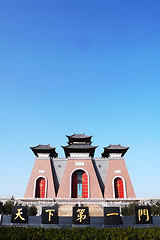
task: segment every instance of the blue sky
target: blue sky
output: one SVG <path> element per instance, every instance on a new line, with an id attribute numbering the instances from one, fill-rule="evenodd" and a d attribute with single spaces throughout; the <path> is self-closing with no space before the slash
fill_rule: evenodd
<path id="1" fill-rule="evenodd" d="M 160 24 L 160 1 L 132 1 L 84 0 L 80 1 L 62 0 L 57 1 L 51 0 L 46 1 L 42 0 L 26 1 L 16 0 L 12 1 L 6 0 L 1 0 L 1 23 L 0 27 L 1 67 L 0 110 L 1 108 L 0 127 L 1 164 L 0 173 L 1 186 L 0 191 L 0 196 L 8 196 L 23 197 L 31 172 L 35 158 L 29 147 L 41 144 L 50 144 L 55 147 L 60 157 L 65 157 L 61 145 L 65 145 L 67 141 L 66 134 L 83 133 L 93 136 L 93 145 L 98 145 L 95 156 L 100 157 L 104 147 L 110 144 L 120 144 L 131 147 L 125 156 L 125 160 L 137 197 L 160 197 L 159 183 L 160 179 L 159 171 L 160 167 L 159 147 L 160 126 Z"/>

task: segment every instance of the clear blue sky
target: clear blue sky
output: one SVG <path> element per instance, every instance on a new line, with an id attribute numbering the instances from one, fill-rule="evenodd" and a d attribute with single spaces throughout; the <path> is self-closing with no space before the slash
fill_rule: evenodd
<path id="1" fill-rule="evenodd" d="M 0 124 L 0 154 L 1 158 L 0 177 L 1 184 L 0 189 L 0 196 L 8 196 L 23 197 L 31 172 L 35 158 L 29 147 L 41 144 L 50 144 L 55 147 L 60 157 L 65 157 L 61 145 L 65 145 L 67 141 L 66 134 L 83 133 L 93 136 L 93 145 L 98 145 L 95 156 L 100 157 L 104 147 L 110 144 L 120 144 L 131 147 L 125 157 L 126 163 L 137 197 L 160 197 L 160 158 L 159 154 L 160 146 L 160 13 L 160 0 L 133 1 L 83 0 L 79 1 L 63 0 L 30 0 L 26 1 L 16 0 L 1 0 L 1 22 L 0 27 L 1 63 L 0 106 L 1 111 Z"/>

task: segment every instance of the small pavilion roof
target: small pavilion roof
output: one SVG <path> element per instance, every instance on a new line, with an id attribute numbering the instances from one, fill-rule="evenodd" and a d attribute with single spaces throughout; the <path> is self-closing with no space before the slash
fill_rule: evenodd
<path id="1" fill-rule="evenodd" d="M 104 147 L 104 151 L 101 155 L 103 156 L 101 157 L 108 157 L 109 155 L 109 153 L 122 153 L 122 156 L 124 156 L 127 151 L 129 148 L 130 147 L 125 147 L 120 145 L 120 144 L 118 145 L 109 145 L 108 147 Z"/>
<path id="2" fill-rule="evenodd" d="M 66 157 L 70 156 L 70 153 L 90 153 L 88 154 L 92 157 L 94 156 L 95 148 L 96 150 L 97 146 L 91 146 L 91 137 L 93 136 L 88 136 L 84 133 L 82 134 L 77 134 L 69 135 L 71 136 L 65 135 L 67 136 L 69 140 L 68 143 L 70 145 L 64 146 L 61 147 L 64 149 Z"/>
<path id="3" fill-rule="evenodd" d="M 90 141 L 92 137 L 93 136 L 88 136 L 83 133 L 84 134 L 75 134 L 68 136 L 70 135 L 66 135 L 68 138 L 70 143 L 71 142 L 77 142 L 75 141 L 80 142 L 84 142 L 82 141 L 86 142 L 90 142 Z"/>
<path id="4" fill-rule="evenodd" d="M 40 144 L 34 147 L 30 147 L 33 152 L 37 157 L 38 155 L 38 153 L 50 153 L 50 156 L 53 157 L 57 157 L 58 155 L 55 150 L 55 147 L 51 147 L 50 144 L 46 145 L 42 145 Z"/>
<path id="5" fill-rule="evenodd" d="M 104 149 L 122 149 L 120 150 L 125 149 L 129 149 L 129 147 L 125 147 L 120 145 L 122 144 L 115 145 L 111 145 L 111 143 L 108 147 L 104 147 Z"/>
<path id="6" fill-rule="evenodd" d="M 82 139 L 86 138 L 90 138 L 94 136 L 89 136 L 85 135 L 85 133 L 82 134 L 75 134 L 68 136 L 70 135 L 65 135 L 69 138 L 84 138 Z"/>

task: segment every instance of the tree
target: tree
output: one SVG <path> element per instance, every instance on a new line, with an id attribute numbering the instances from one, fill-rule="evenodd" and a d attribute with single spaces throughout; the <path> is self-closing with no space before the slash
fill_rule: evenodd
<path id="1" fill-rule="evenodd" d="M 153 203 L 151 207 L 151 211 L 153 216 L 159 216 L 160 214 L 160 201 L 156 201 L 158 202 Z"/>
<path id="2" fill-rule="evenodd" d="M 9 200 L 5 202 L 4 207 L 3 213 L 7 215 L 11 214 L 12 212 L 13 202 Z"/>
<path id="3" fill-rule="evenodd" d="M 29 206 L 28 215 L 31 216 L 36 216 L 37 214 L 37 207 L 33 205 L 30 207 Z"/>
<path id="4" fill-rule="evenodd" d="M 4 207 L 3 202 L 0 202 L 0 214 L 2 214 L 4 209 Z"/>
<path id="5" fill-rule="evenodd" d="M 124 206 L 126 207 L 122 207 L 121 212 L 122 215 L 125 216 L 134 216 L 134 207 L 137 205 L 139 205 L 138 202 L 132 202 L 134 203 L 129 203 L 131 204 Z"/>

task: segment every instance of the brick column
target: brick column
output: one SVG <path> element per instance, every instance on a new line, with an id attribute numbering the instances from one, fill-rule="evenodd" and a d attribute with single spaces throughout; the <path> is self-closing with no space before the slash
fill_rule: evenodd
<path id="1" fill-rule="evenodd" d="M 114 191 L 114 178 L 118 177 L 122 178 L 124 185 L 125 197 L 128 198 L 136 198 L 136 196 L 130 179 L 126 166 L 124 159 L 125 158 L 111 159 L 110 157 L 109 162 L 109 164 L 107 172 L 106 180 L 105 185 L 104 198 L 115 198 Z"/>
<path id="2" fill-rule="evenodd" d="M 24 197 L 27 198 L 35 198 L 36 185 L 36 181 L 39 177 L 43 177 L 47 180 L 46 189 L 46 198 L 55 198 L 55 190 L 52 171 L 51 165 L 51 161 L 49 157 L 47 158 L 43 158 L 37 157 L 35 161 L 33 169 L 30 177 L 26 191 Z"/>
<path id="3" fill-rule="evenodd" d="M 71 192 L 72 186 L 71 188 L 72 180 L 72 173 L 77 170 L 83 170 L 88 174 L 89 182 L 88 180 L 89 188 L 89 198 L 103 198 L 101 190 L 99 184 L 94 168 L 91 158 L 87 159 L 77 159 L 69 158 L 67 162 L 67 163 L 60 186 L 57 196 L 57 198 L 71 198 Z"/>

